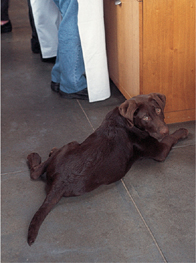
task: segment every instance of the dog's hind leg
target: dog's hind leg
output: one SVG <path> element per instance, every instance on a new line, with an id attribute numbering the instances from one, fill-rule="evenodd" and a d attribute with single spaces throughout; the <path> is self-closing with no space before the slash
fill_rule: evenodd
<path id="1" fill-rule="evenodd" d="M 50 158 L 48 158 L 45 162 L 41 163 L 41 158 L 38 153 L 32 153 L 27 156 L 28 163 L 30 170 L 30 175 L 31 179 L 35 180 L 37 179 L 45 172 L 48 165 L 50 161 Z"/>
<path id="2" fill-rule="evenodd" d="M 43 203 L 39 209 L 35 214 L 29 226 L 28 233 L 28 244 L 31 246 L 34 242 L 38 234 L 39 229 L 42 223 L 48 214 L 51 210 L 60 200 L 63 195 L 64 191 L 65 191 L 65 187 L 64 183 L 60 180 L 60 174 L 55 174 L 55 180 L 54 180 L 50 190 L 45 199 Z"/>

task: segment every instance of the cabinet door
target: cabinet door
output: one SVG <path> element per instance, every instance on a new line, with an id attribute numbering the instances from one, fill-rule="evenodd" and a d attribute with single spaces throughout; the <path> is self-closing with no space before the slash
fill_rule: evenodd
<path id="1" fill-rule="evenodd" d="M 136 0 L 121 0 L 121 5 L 115 5 L 115 0 L 104 0 L 105 19 L 106 35 L 106 41 L 109 70 L 110 77 L 116 85 L 126 98 L 129 98 L 140 93 L 140 76 L 139 71 L 140 69 L 139 62 L 139 6 L 141 3 Z"/>
<path id="2" fill-rule="evenodd" d="M 166 111 L 167 122 L 172 122 L 172 118 L 175 122 L 193 120 L 195 117 L 195 35 L 195 0 L 143 0 L 143 50 L 142 54 L 143 58 L 143 63 L 142 67 L 143 79 L 142 93 L 157 92 L 157 91 L 165 94 L 167 98 Z"/>

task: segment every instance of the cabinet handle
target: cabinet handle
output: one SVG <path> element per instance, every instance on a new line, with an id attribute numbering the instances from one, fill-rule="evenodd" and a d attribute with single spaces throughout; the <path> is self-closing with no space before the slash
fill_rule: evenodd
<path id="1" fill-rule="evenodd" d="M 115 5 L 121 5 L 123 3 L 119 0 L 115 0 Z"/>

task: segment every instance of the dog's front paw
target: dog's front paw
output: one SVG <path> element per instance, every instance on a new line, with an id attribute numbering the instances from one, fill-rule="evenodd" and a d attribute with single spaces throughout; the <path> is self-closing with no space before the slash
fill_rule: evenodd
<path id="1" fill-rule="evenodd" d="M 176 137 L 176 139 L 179 139 L 177 140 L 182 139 L 183 139 L 187 138 L 188 134 L 188 130 L 184 128 L 180 128 L 179 130 L 175 131 L 172 135 Z"/>

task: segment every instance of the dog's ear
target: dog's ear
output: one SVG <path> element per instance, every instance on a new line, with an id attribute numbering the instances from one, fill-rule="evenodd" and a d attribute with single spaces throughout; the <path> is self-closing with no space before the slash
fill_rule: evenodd
<path id="1" fill-rule="evenodd" d="M 119 113 L 125 118 L 126 118 L 131 127 L 134 125 L 133 122 L 134 113 L 136 110 L 137 109 L 137 105 L 134 99 L 131 99 L 127 100 L 119 106 Z"/>
<path id="2" fill-rule="evenodd" d="M 153 99 L 158 103 L 162 110 L 163 112 L 166 102 L 166 96 L 162 94 L 158 93 L 152 93 L 148 95 L 153 98 L 151 99 Z"/>

